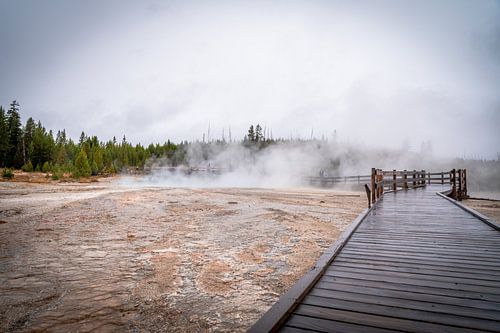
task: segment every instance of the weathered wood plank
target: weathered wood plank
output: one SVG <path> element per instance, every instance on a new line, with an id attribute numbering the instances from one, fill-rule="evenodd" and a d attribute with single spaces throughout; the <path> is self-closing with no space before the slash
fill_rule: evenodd
<path id="1" fill-rule="evenodd" d="M 402 288 L 401 290 L 393 289 L 388 289 L 381 287 L 371 287 L 345 284 L 340 281 L 336 281 L 335 283 L 319 283 L 311 291 L 311 296 L 318 289 L 322 289 L 334 292 L 338 291 L 356 293 L 386 297 L 398 298 L 408 300 L 414 300 L 432 303 L 446 304 L 468 308 L 500 312 L 500 303 L 461 297 L 459 295 L 453 294 L 453 296 L 437 295 L 432 294 L 425 290 L 406 288 Z"/>
<path id="2" fill-rule="evenodd" d="M 288 332 L 288 329 L 299 329 L 303 330 L 297 332 L 304 332 L 302 331 L 310 332 L 310 331 L 319 332 L 346 333 L 364 333 L 368 332 L 379 333 L 393 333 L 398 331 L 361 325 L 354 323 L 347 323 L 340 321 L 335 321 L 318 318 L 299 315 L 293 314 L 285 327 L 278 332 Z"/>
<path id="3" fill-rule="evenodd" d="M 403 245 L 409 247 L 425 247 L 441 249 L 470 251 L 472 253 L 492 253 L 500 256 L 500 248 L 494 248 L 487 246 L 481 246 L 473 245 L 466 241 L 460 242 L 457 241 L 453 242 L 441 242 L 424 239 L 417 240 L 399 239 L 381 239 L 381 237 L 373 238 L 368 238 L 354 237 L 349 241 L 349 246 L 363 246 L 364 244 L 385 245 L 395 246 L 398 245 Z M 494 241 L 492 245 L 496 245 Z M 483 242 L 479 243 L 484 245 Z"/>
<path id="4" fill-rule="evenodd" d="M 477 266 L 477 268 L 481 268 L 481 267 L 493 270 L 500 270 L 500 264 L 495 262 L 490 261 L 482 260 L 480 262 L 464 258 L 457 257 L 449 258 L 442 256 L 435 255 L 437 256 L 418 254 L 406 253 L 400 252 L 402 253 L 383 251 L 378 250 L 376 253 L 377 256 L 381 258 L 394 258 L 405 259 L 426 260 L 446 263 L 465 264 L 473 266 Z M 343 253 L 353 255 L 362 258 L 366 255 L 370 255 L 376 252 L 364 251 L 353 251 L 348 249 L 344 249 Z"/>
<path id="5" fill-rule="evenodd" d="M 489 238 L 488 235 L 468 238 L 466 237 L 459 237 L 465 234 L 458 235 L 455 237 L 451 236 L 441 237 L 437 232 L 432 234 L 424 235 L 417 235 L 416 232 L 387 235 L 383 232 L 377 232 L 379 233 L 371 234 L 361 233 L 357 234 L 355 240 L 372 240 L 376 239 L 381 242 L 385 242 L 392 241 L 396 242 L 406 241 L 420 244 L 433 243 L 437 245 L 448 246 L 454 246 L 462 244 L 466 246 L 478 246 L 481 248 L 488 248 L 494 251 L 498 251 L 498 242 L 500 238 Z M 449 232 L 447 235 L 451 235 Z"/>
<path id="6" fill-rule="evenodd" d="M 496 269 L 496 267 L 488 266 L 490 267 L 484 267 L 480 265 L 472 264 L 465 262 L 445 262 L 433 260 L 426 259 L 422 259 L 394 257 L 386 257 L 378 256 L 372 253 L 371 255 L 366 255 L 361 256 L 357 255 L 342 254 L 337 257 L 339 259 L 348 261 L 353 260 L 362 260 L 379 261 L 397 264 L 427 265 L 434 266 L 439 266 L 447 270 L 459 269 L 460 271 L 464 270 L 474 272 L 476 271 L 481 272 L 486 272 L 491 275 L 500 275 L 500 270 Z"/>
<path id="7" fill-rule="evenodd" d="M 407 253 L 411 254 L 416 253 L 424 255 L 442 256 L 448 258 L 459 258 L 484 261 L 488 261 L 500 264 L 500 258 L 497 253 L 492 253 L 462 250 L 452 250 L 426 246 L 428 247 L 420 246 L 422 247 L 399 245 L 381 245 L 377 244 L 371 245 L 364 245 L 350 244 L 346 250 L 357 251 L 364 251 L 368 250 L 373 252 L 377 252 L 381 251 L 386 252 Z"/>
<path id="8" fill-rule="evenodd" d="M 297 308 L 295 313 L 300 315 L 307 316 L 335 321 L 340 321 L 349 323 L 353 323 L 380 328 L 397 330 L 407 332 L 413 332 L 417 333 L 424 332 L 449 333 L 472 333 L 483 332 L 480 330 L 425 322 L 398 318 L 390 316 L 385 316 L 363 313 L 358 311 L 334 309 L 303 304 Z"/>
<path id="9" fill-rule="evenodd" d="M 380 298 L 380 303 L 370 302 L 371 296 L 366 296 L 364 300 L 359 299 L 355 300 L 346 300 L 339 298 L 328 298 L 308 295 L 301 304 L 313 305 L 312 306 L 342 310 L 351 311 L 394 318 L 398 318 L 424 322 L 447 325 L 466 328 L 484 330 L 494 332 L 500 332 L 500 327 L 497 321 L 491 320 L 474 318 L 470 316 L 466 317 L 460 314 L 455 315 L 447 313 L 438 313 L 428 310 L 433 308 L 430 303 L 426 307 L 411 301 L 407 301 L 408 305 L 405 307 L 403 302 L 388 298 Z"/>
<path id="10" fill-rule="evenodd" d="M 500 303 L 500 296 L 498 295 L 484 293 L 477 291 L 466 291 L 462 290 L 458 291 L 453 289 L 438 287 L 422 286 L 422 285 L 402 283 L 388 283 L 384 281 L 365 279 L 358 279 L 337 277 L 323 276 L 316 286 L 326 289 L 333 284 L 340 283 L 355 286 L 353 287 L 362 286 L 380 288 L 384 288 L 389 290 L 404 291 L 409 291 L 432 295 L 438 295 L 454 297 L 458 297 L 475 300 L 482 300 L 496 303 Z"/>
<path id="11" fill-rule="evenodd" d="M 426 280 L 440 282 L 448 282 L 456 284 L 466 284 L 470 285 L 492 287 L 500 290 L 500 280 L 489 280 L 479 279 L 461 276 L 444 276 L 431 272 L 421 273 L 423 272 L 409 272 L 393 270 L 381 269 L 352 267 L 336 265 L 330 267 L 325 273 L 325 275 L 332 275 L 336 272 L 347 272 L 377 275 L 383 277 L 383 276 L 407 278 L 412 279 Z"/>
<path id="12" fill-rule="evenodd" d="M 325 273 L 324 278 L 331 277 L 333 280 L 335 277 L 352 278 L 375 281 L 382 281 L 388 283 L 397 283 L 414 285 L 419 286 L 427 286 L 458 291 L 474 291 L 500 297 L 500 289 L 494 287 L 473 285 L 464 283 L 450 281 L 446 282 L 419 279 L 415 277 L 405 277 L 385 275 L 371 272 L 347 272 L 336 270 L 330 270 Z"/>
<path id="13" fill-rule="evenodd" d="M 386 262 L 380 263 L 370 261 L 366 261 L 363 263 L 357 263 L 352 260 L 348 261 L 339 259 L 335 261 L 335 267 L 353 268 L 371 270 L 379 270 L 389 272 L 398 272 L 422 274 L 432 276 L 466 278 L 481 281 L 487 281 L 500 283 L 500 275 L 489 275 L 483 272 L 478 273 L 474 271 L 467 270 L 463 271 L 453 271 L 443 270 L 441 266 L 435 266 L 431 268 L 427 265 L 411 265 L 407 266 L 397 265 L 391 265 Z"/>
<path id="14" fill-rule="evenodd" d="M 484 221 L 434 194 L 441 186 L 429 186 L 425 189 L 393 192 L 377 199 L 377 203 L 319 278 L 303 297 L 288 318 L 282 322 L 282 332 L 298 332 L 310 331 L 325 332 L 369 332 L 378 330 L 417 332 L 500 332 L 500 233 Z M 420 179 L 407 179 L 409 187 L 415 181 L 419 183 Z M 375 178 L 379 177 L 380 170 L 375 170 Z M 393 179 L 385 185 L 393 186 Z"/>
<path id="15" fill-rule="evenodd" d="M 424 301 L 420 299 L 412 299 L 397 297 L 390 297 L 386 295 L 382 296 L 379 294 L 375 295 L 371 294 L 365 294 L 357 292 L 337 290 L 329 290 L 313 288 L 308 295 L 326 298 L 325 305 L 320 306 L 334 307 L 335 299 L 342 300 L 394 307 L 417 310 L 425 311 L 439 314 L 440 313 L 456 316 L 467 319 L 468 317 L 472 318 L 483 319 L 495 322 L 500 316 L 500 311 L 479 309 L 468 306 L 462 306 L 452 305 L 445 303 Z M 307 302 L 307 296 L 302 303 L 307 304 L 313 304 Z M 466 324 L 464 327 L 468 327 Z"/>

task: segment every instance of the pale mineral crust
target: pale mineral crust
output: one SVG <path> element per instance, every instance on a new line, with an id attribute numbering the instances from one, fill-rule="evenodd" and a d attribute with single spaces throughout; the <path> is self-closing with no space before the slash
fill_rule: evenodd
<path id="1" fill-rule="evenodd" d="M 325 250 L 366 206 L 364 193 L 313 189 L 230 189 L 138 188 L 116 185 L 116 181 L 107 180 L 87 184 L 69 183 L 48 183 L 44 184 L 1 182 L 0 190 L 0 332 L 70 332 L 117 332 L 242 332 L 249 328 L 270 306 L 308 270 Z"/>

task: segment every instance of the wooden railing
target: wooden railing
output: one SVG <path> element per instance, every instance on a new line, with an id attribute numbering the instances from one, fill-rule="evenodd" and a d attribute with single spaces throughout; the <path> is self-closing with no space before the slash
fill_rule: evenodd
<path id="1" fill-rule="evenodd" d="M 406 170 L 400 171 L 395 170 L 389 171 L 384 171 L 380 169 L 372 168 L 371 179 L 371 188 L 365 185 L 369 201 L 369 207 L 383 196 L 384 193 L 400 190 L 406 190 L 414 188 L 422 187 L 433 184 L 450 184 L 451 188 L 449 196 L 459 201 L 468 197 L 467 190 L 467 174 L 466 169 L 455 169 L 446 172 L 428 173 L 424 170 L 419 171 L 415 170 L 411 171 Z"/>
<path id="2" fill-rule="evenodd" d="M 371 176 L 369 175 L 359 175 L 357 176 L 344 176 L 330 177 L 326 176 L 306 177 L 307 181 L 312 185 L 317 185 L 321 186 L 326 187 L 332 186 L 340 184 L 357 184 L 361 185 L 370 182 Z"/>

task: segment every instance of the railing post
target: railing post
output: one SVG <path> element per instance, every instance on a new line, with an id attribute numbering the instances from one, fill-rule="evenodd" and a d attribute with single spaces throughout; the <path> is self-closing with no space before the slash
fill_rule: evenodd
<path id="1" fill-rule="evenodd" d="M 458 187 L 457 196 L 457 200 L 460 201 L 462 200 L 462 183 L 463 179 L 462 174 L 462 169 L 458 169 Z"/>
<path id="2" fill-rule="evenodd" d="M 380 186 L 378 187 L 379 191 L 379 198 L 382 197 L 384 190 L 384 178 L 382 169 L 379 169 L 378 182 Z"/>
<path id="3" fill-rule="evenodd" d="M 444 185 L 444 172 L 441 172 L 441 184 Z"/>
<path id="4" fill-rule="evenodd" d="M 397 170 L 393 169 L 393 182 L 392 187 L 393 191 L 396 191 L 397 189 L 396 172 L 396 171 Z"/>
<path id="5" fill-rule="evenodd" d="M 404 170 L 403 173 L 403 177 L 404 181 L 403 183 L 403 187 L 406 191 L 408 189 L 407 176 L 407 170 Z"/>
<path id="6" fill-rule="evenodd" d="M 456 198 L 456 170 L 454 169 L 452 169 L 450 173 L 450 182 L 452 186 L 452 196 L 455 200 Z"/>
<path id="7" fill-rule="evenodd" d="M 368 208 L 371 208 L 371 195 L 370 191 L 371 192 L 367 184 L 364 185 L 365 189 L 368 199 Z"/>
<path id="8" fill-rule="evenodd" d="M 375 175 L 376 173 L 375 168 L 372 168 L 371 177 L 371 188 L 372 204 L 374 204 L 376 200 L 376 196 L 375 179 Z"/>
<path id="9" fill-rule="evenodd" d="M 463 176 L 464 184 L 463 186 L 464 198 L 468 199 L 466 198 L 468 198 L 467 183 L 467 174 L 466 169 L 463 169 Z"/>
<path id="10" fill-rule="evenodd" d="M 415 188 L 417 184 L 416 183 L 416 170 L 413 170 L 413 176 L 412 174 L 413 182 L 413 188 Z"/>
<path id="11" fill-rule="evenodd" d="M 425 178 L 425 174 L 426 174 L 425 170 L 422 170 L 421 172 L 422 186 L 423 184 L 425 188 L 426 183 Z"/>

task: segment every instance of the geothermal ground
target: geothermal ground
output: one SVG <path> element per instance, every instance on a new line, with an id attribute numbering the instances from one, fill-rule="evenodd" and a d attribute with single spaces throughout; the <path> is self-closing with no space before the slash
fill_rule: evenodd
<path id="1" fill-rule="evenodd" d="M 500 223 L 500 200 L 484 200 L 466 199 L 462 203 L 471 208 L 498 222 Z"/>
<path id="2" fill-rule="evenodd" d="M 175 188 L 136 188 L 120 184 L 117 180 L 103 180 L 90 184 L 58 183 L 0 182 L 0 331 L 100 332 L 113 331 L 224 332 L 245 331 L 302 275 L 309 269 L 322 253 L 366 206 L 365 193 L 304 189 L 197 189 Z"/>

